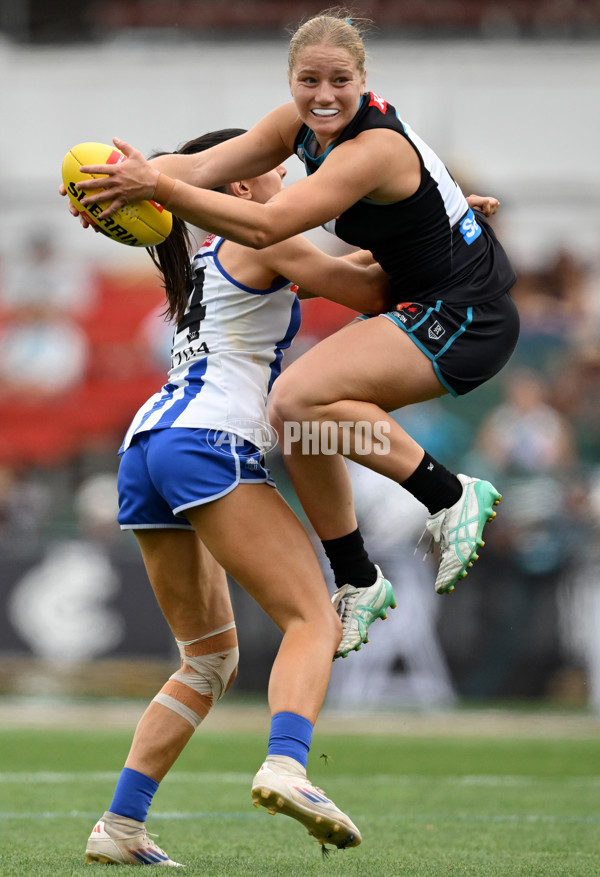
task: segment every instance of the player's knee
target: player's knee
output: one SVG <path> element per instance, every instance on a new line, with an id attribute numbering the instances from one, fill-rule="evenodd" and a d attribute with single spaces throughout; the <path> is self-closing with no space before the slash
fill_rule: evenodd
<path id="1" fill-rule="evenodd" d="M 282 427 L 285 422 L 300 421 L 306 418 L 311 406 L 305 394 L 295 381 L 287 379 L 285 372 L 274 384 L 270 396 L 270 409 L 273 426 L 277 429 Z"/>
<path id="2" fill-rule="evenodd" d="M 314 611 L 307 617 L 304 613 L 301 618 L 296 620 L 301 624 L 306 624 L 310 625 L 311 631 L 311 635 L 322 643 L 326 642 L 330 644 L 333 651 L 337 649 L 343 633 L 341 620 L 332 604 L 320 604 L 318 611 Z"/>
<path id="3" fill-rule="evenodd" d="M 236 677 L 239 657 L 235 624 L 231 623 L 199 639 L 187 642 L 176 641 L 182 660 L 182 667 L 174 673 L 156 696 L 154 700 L 181 716 L 196 728 L 206 716 L 212 707 L 229 689 Z"/>

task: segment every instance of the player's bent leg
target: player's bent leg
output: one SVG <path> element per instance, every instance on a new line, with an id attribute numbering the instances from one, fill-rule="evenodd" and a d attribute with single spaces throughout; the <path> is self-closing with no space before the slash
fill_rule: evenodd
<path id="1" fill-rule="evenodd" d="M 322 790 L 316 787 L 308 780 L 305 768 L 293 758 L 279 755 L 269 755 L 253 779 L 252 796 L 254 807 L 264 806 L 270 814 L 282 813 L 298 820 L 307 828 L 309 834 L 317 839 L 323 845 L 331 844 L 342 849 L 359 845 L 362 839 L 360 832 L 352 820 L 335 805 Z"/>
<path id="2" fill-rule="evenodd" d="M 152 701 L 139 723 L 126 766 L 131 772 L 137 772 L 142 780 L 152 773 L 160 780 L 213 705 L 226 693 L 236 676 L 238 660 L 237 636 L 234 622 L 230 623 L 194 640 L 177 643 L 182 659 L 181 669 L 174 673 Z M 130 817 L 107 811 L 94 826 L 86 847 L 86 863 L 179 866 L 148 835 L 145 823 Z"/>
<path id="3" fill-rule="evenodd" d="M 214 502 L 211 510 L 201 507 L 190 513 L 194 526 L 213 555 L 256 600 L 283 631 L 283 637 L 269 679 L 269 703 L 274 721 L 281 713 L 287 713 L 293 724 L 313 725 L 318 715 L 329 681 L 332 659 L 341 635 L 341 625 L 332 605 L 315 552 L 301 523 L 277 492 L 268 486 L 260 485 L 241 485 L 229 494 Z M 281 812 L 299 821 L 323 844 L 330 843 L 340 847 L 357 845 L 360 841 L 358 829 L 344 813 L 307 779 L 304 765 L 293 758 L 273 752 L 271 738 L 267 760 L 256 776 L 252 788 L 253 804 L 264 805 L 271 812 Z M 243 533 L 244 539 L 232 540 L 227 533 Z M 256 564 L 256 546 L 261 549 L 261 565 Z M 310 744 L 308 733 L 305 748 L 306 755 Z M 277 530 L 267 524 L 277 520 Z"/>
<path id="4" fill-rule="evenodd" d="M 176 760 L 202 719 L 230 681 L 214 678 L 214 653 L 223 647 L 228 653 L 227 668 L 231 676 L 237 663 L 237 642 L 232 609 L 225 573 L 193 531 L 163 530 L 135 530 L 151 584 L 160 607 L 175 637 L 182 660 L 181 666 L 146 710 L 137 727 L 126 765 L 160 782 Z M 206 663 L 205 669 L 194 668 L 190 662 L 197 659 Z"/>
<path id="5" fill-rule="evenodd" d="M 310 539 L 298 518 L 275 489 L 264 484 L 241 484 L 230 493 L 208 505 L 187 511 L 197 531 L 213 555 L 232 576 L 257 602 L 283 632 L 283 638 L 272 668 L 269 683 L 269 703 L 273 714 L 282 711 L 298 712 L 314 723 L 322 704 L 328 686 L 332 659 L 341 636 L 341 625 L 332 606 L 326 584 Z"/>
<path id="6" fill-rule="evenodd" d="M 178 866 L 147 834 L 145 820 L 154 792 L 212 706 L 223 696 L 235 678 L 238 659 L 237 637 L 225 574 L 193 532 L 164 529 L 136 532 L 150 580 L 160 606 L 176 638 L 182 661 L 180 669 L 174 673 L 149 705 L 138 723 L 130 751 L 109 809 L 93 828 L 86 849 L 86 862 L 93 863 Z"/>

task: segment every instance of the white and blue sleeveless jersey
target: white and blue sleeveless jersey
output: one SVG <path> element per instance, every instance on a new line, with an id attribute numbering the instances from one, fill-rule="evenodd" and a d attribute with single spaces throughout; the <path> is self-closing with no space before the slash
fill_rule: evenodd
<path id="1" fill-rule="evenodd" d="M 168 382 L 141 407 L 133 419 L 119 452 L 123 453 L 136 433 L 151 430 L 176 427 L 212 429 L 231 432 L 260 446 L 263 434 L 257 425 L 268 422 L 266 406 L 269 391 L 280 370 L 284 350 L 289 347 L 300 326 L 300 305 L 296 293 L 297 287 L 286 279 L 267 289 L 253 289 L 238 282 L 222 267 L 218 253 L 225 239 L 210 234 L 192 260 L 194 283 L 184 316 L 174 330 Z M 268 449 L 268 435 L 264 433 L 264 450 Z"/>

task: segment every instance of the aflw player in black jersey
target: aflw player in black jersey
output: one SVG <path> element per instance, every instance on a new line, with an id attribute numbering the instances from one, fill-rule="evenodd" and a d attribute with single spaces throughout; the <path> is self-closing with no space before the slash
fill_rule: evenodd
<path id="1" fill-rule="evenodd" d="M 290 477 L 307 514 L 323 542 L 339 588 L 333 598 L 345 629 L 337 655 L 344 655 L 366 641 L 369 624 L 394 603 L 391 589 L 365 552 L 354 513 L 350 481 L 342 454 L 395 480 L 427 506 L 426 532 L 440 548 L 440 564 L 435 587 L 439 593 L 450 592 L 476 559 L 486 521 L 492 517 L 501 494 L 487 481 L 450 472 L 415 442 L 387 412 L 446 394 L 463 395 L 497 373 L 509 359 L 518 338 L 519 319 L 509 293 L 516 275 L 485 218 L 497 208 L 496 200 L 472 196 L 467 200 L 441 160 L 381 96 L 366 90 L 365 51 L 359 28 L 341 15 L 325 13 L 304 23 L 292 37 L 289 53 L 289 82 L 293 101 L 272 111 L 246 134 L 196 156 L 168 156 L 148 162 L 126 142 L 114 141 L 129 159 L 118 165 L 83 168 L 111 177 L 84 185 L 104 189 L 82 201 L 113 200 L 105 215 L 133 200 L 154 197 L 181 218 L 224 237 L 258 249 L 322 224 L 348 242 L 370 251 L 389 276 L 394 294 L 388 313 L 356 322 L 316 345 L 281 375 L 273 395 L 274 422 L 280 433 L 297 438 L 284 447 Z M 245 203 L 205 189 L 273 168 L 294 153 L 304 161 L 309 175 L 276 195 L 267 204 Z M 327 423 L 327 447 L 318 444 Z"/>

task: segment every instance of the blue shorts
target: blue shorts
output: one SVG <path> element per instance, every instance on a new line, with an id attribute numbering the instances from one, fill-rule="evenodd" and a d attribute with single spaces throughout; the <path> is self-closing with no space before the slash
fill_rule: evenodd
<path id="1" fill-rule="evenodd" d="M 213 501 L 229 493 L 240 483 L 265 483 L 275 486 L 263 462 L 263 453 L 247 440 L 230 433 L 219 433 L 219 442 L 215 443 L 216 430 L 181 428 L 166 428 L 138 433 L 122 456 L 118 474 L 119 511 L 118 518 L 121 529 L 140 529 L 165 528 L 188 529 L 192 528 L 184 513 L 187 509 Z"/>

